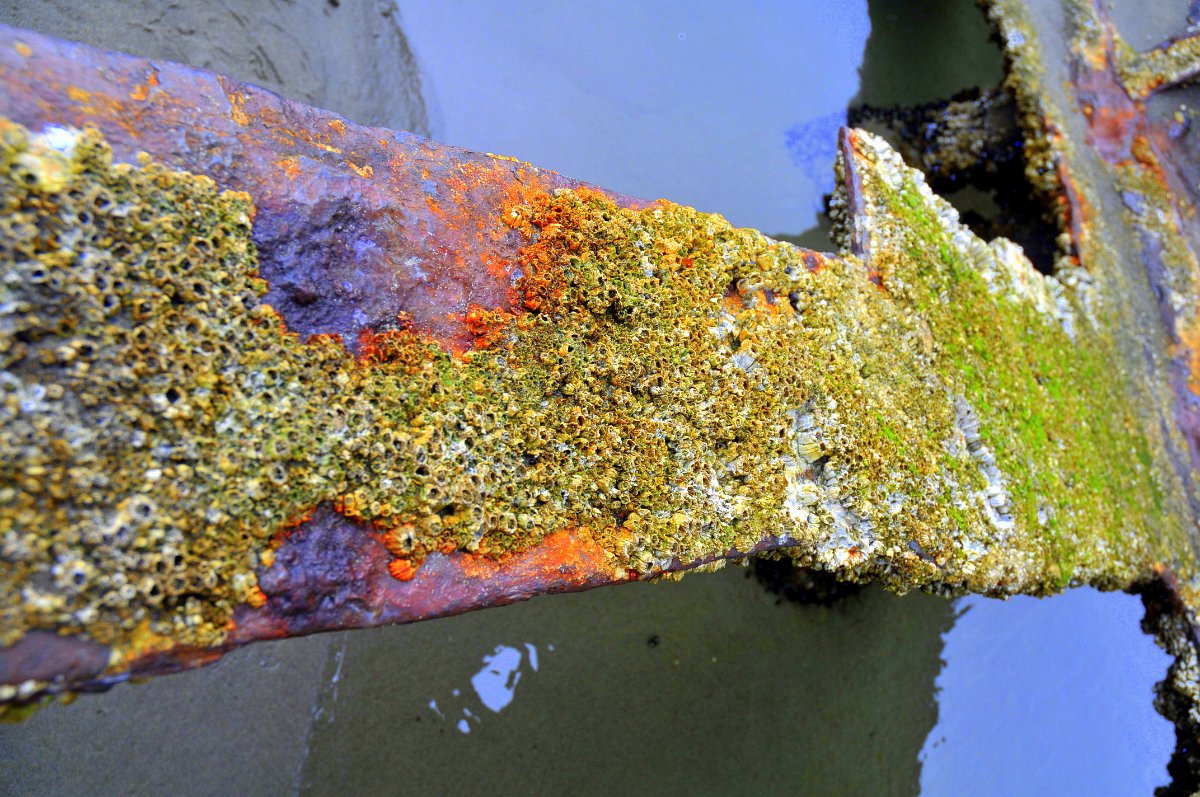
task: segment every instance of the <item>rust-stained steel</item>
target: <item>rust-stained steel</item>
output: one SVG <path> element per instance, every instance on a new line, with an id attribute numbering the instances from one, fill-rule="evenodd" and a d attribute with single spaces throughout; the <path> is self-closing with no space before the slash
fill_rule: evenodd
<path id="1" fill-rule="evenodd" d="M 499 486 L 543 484 L 539 469 L 559 465 L 562 478 L 506 516 L 500 533 L 469 514 L 482 506 L 444 498 L 449 488 L 422 472 L 416 515 L 382 487 L 304 470 L 310 503 L 277 507 L 233 571 L 250 581 L 211 606 L 105 625 L 103 644 L 80 615 L 31 608 L 0 655 L 0 701 L 26 702 L 46 692 L 100 688 L 119 680 L 200 665 L 251 641 L 422 619 L 709 565 L 730 558 L 779 550 L 850 580 L 877 579 L 895 589 L 1043 594 L 1081 583 L 1129 589 L 1156 582 L 1193 610 L 1196 598 L 1196 467 L 1200 425 L 1196 388 L 1194 217 L 1172 203 L 1189 192 L 1168 131 L 1145 116 L 1141 89 L 1122 86 L 1112 37 L 1081 42 L 1073 68 L 1081 107 L 1059 108 L 1010 29 L 1011 84 L 1035 182 L 1056 206 L 1061 239 L 1056 275 L 1045 278 L 1012 243 L 980 241 L 882 142 L 857 130 L 841 134 L 836 220 L 845 250 L 839 257 L 795 249 L 687 209 L 612 194 L 514 160 L 445 147 L 405 133 L 368 128 L 206 72 L 99 51 L 16 30 L 0 28 L 0 115 L 31 131 L 95 126 L 122 163 L 146 151 L 158 163 L 248 194 L 256 212 L 251 229 L 268 312 L 253 317 L 280 352 L 324 357 L 304 376 L 419 404 L 409 418 L 423 458 L 432 433 L 420 408 L 442 400 L 382 390 L 380 380 L 415 381 L 436 362 L 456 411 L 490 401 L 503 413 L 496 436 L 545 427 L 548 440 L 502 454 L 514 462 Z M 1135 277 L 1110 252 L 1130 242 L 1102 214 L 1112 195 L 1132 212 L 1142 257 Z M 45 172 L 68 162 L 4 126 L 11 150 Z M 671 397 L 670 367 L 711 372 L 716 391 L 683 379 L 689 394 Z M 34 599 L 53 568 L 11 553 Z M 369 482 L 390 464 L 382 436 L 356 479 Z M 39 489 L 40 463 L 6 486 L 16 496 Z M 1077 157 L 1079 125 L 1110 175 Z M 1145 330 L 1148 305 L 1164 324 L 1134 343 L 1121 330 Z M 645 341 L 629 338 L 637 314 L 655 315 Z M 447 462 L 468 462 L 467 444 L 457 439 L 442 452 Z M 638 459 L 693 462 L 663 476 Z M 704 413 L 731 393 L 739 400 L 716 415 Z M 1002 31 L 1015 12 L 994 4 Z M 537 373 L 536 384 L 522 383 L 507 371 Z M 604 468 L 624 455 L 624 473 Z"/>
<path id="2" fill-rule="evenodd" d="M 362 331 L 392 327 L 402 310 L 415 328 L 452 347 L 468 348 L 474 339 L 463 318 L 470 306 L 511 311 L 511 269 L 518 238 L 501 218 L 501 209 L 542 192 L 582 186 L 581 182 L 511 159 L 438 144 L 418 135 L 356 125 L 338 116 L 209 72 L 112 53 L 31 33 L 6 29 L 0 55 L 0 95 L 6 115 L 32 129 L 53 125 L 100 127 L 118 160 L 132 162 L 140 151 L 169 167 L 212 177 L 220 187 L 248 192 L 259 212 L 255 235 L 261 274 L 272 285 L 265 299 L 298 335 L 337 334 L 354 349 Z M 603 192 L 623 207 L 645 205 L 629 197 Z"/>

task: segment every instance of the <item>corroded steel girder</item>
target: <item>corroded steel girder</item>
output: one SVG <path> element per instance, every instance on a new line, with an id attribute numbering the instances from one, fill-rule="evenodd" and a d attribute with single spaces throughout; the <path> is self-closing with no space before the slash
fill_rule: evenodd
<path id="1" fill-rule="evenodd" d="M 16 701 L 204 663 L 252 640 L 437 617 L 548 593 L 592 588 L 776 550 L 850 580 L 877 580 L 894 589 L 1046 594 L 1077 583 L 1130 589 L 1161 577 L 1186 607 L 1194 605 L 1196 503 L 1186 378 L 1176 374 L 1193 361 L 1185 335 L 1144 317 L 1155 293 L 1114 264 L 1090 185 L 1082 185 L 1032 77 L 1016 93 L 1039 185 L 1059 203 L 1065 250 L 1056 276 L 1039 275 L 1014 244 L 978 240 L 884 142 L 856 130 L 841 133 L 835 214 L 844 251 L 836 256 L 801 250 L 668 202 L 642 203 L 509 159 L 444 147 L 404 133 L 368 128 L 218 76 L 0 29 L 1 194 L 7 215 L 0 334 L 5 381 L 0 530 L 0 700 Z"/>
<path id="2" fill-rule="evenodd" d="M 1186 484 L 1191 506 L 1197 506 L 1195 475 L 1200 462 L 1200 240 L 1196 209 L 1200 191 L 1196 144 L 1179 100 L 1168 91 L 1200 75 L 1200 40 L 1191 31 L 1140 54 L 1124 41 L 1103 4 L 1095 0 L 990 0 L 984 4 L 1004 46 L 1008 64 L 1007 88 L 1016 95 L 1025 142 L 1027 177 L 1054 205 L 1067 259 L 1084 266 L 1111 298 L 1111 325 L 1121 333 L 1122 362 L 1147 384 L 1166 382 L 1158 401 L 1158 413 L 1183 441 L 1173 448 L 1171 467 Z M 1176 660 L 1156 690 L 1156 707 L 1177 725 L 1177 749 L 1168 767 L 1174 783 L 1162 793 L 1193 793 L 1200 788 L 1200 684 L 1196 612 L 1200 604 L 1200 583 L 1191 569 L 1175 575 L 1160 565 L 1160 581 L 1139 586 L 1148 611 L 1144 626 Z"/>

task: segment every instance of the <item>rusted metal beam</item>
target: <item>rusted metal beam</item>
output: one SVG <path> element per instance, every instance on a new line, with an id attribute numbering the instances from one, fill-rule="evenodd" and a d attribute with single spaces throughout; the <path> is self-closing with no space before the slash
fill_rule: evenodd
<path id="1" fill-rule="evenodd" d="M 1016 95 L 1025 137 L 1028 177 L 1058 207 L 1058 227 L 1068 234 L 1066 255 L 1084 266 L 1094 279 L 1107 281 L 1114 326 L 1125 340 L 1123 360 L 1127 367 L 1140 363 L 1145 382 L 1166 379 L 1159 410 L 1181 439 L 1172 456 L 1172 467 L 1186 483 L 1191 506 L 1197 503 L 1195 473 L 1200 461 L 1200 316 L 1200 261 L 1196 260 L 1200 237 L 1195 210 L 1200 197 L 1194 145 L 1188 139 L 1186 121 L 1164 103 L 1150 104 L 1151 95 L 1195 78 L 1200 60 L 1195 35 L 1181 35 L 1150 52 L 1137 54 L 1122 38 L 1102 3 L 1091 0 L 992 0 L 985 5 L 1005 47 L 1009 74 L 1006 84 Z M 1200 786 L 1200 740 L 1197 624 L 1200 584 L 1192 568 L 1176 574 L 1160 564 L 1156 577 L 1137 585 L 1148 611 L 1143 626 L 1175 659 L 1156 691 L 1156 708 L 1176 724 L 1177 748 L 1168 767 L 1174 782 L 1163 793 L 1194 793 Z"/>
<path id="2" fill-rule="evenodd" d="M 1200 74 L 1200 34 L 1191 32 L 1172 38 L 1145 52 L 1136 52 L 1117 36 L 1113 43 L 1113 50 L 1109 55 L 1120 75 L 1120 81 L 1126 94 L 1135 101 L 1143 100 L 1152 94 L 1196 79 Z M 1106 24 L 1104 29 L 1113 32 L 1112 24 Z"/>
<path id="3" fill-rule="evenodd" d="M 111 53 L 7 28 L 0 46 L 0 92 L 4 114 L 33 130 L 94 126 L 102 131 L 116 161 L 133 162 L 144 151 L 166 166 L 211 177 L 223 188 L 248 192 L 255 203 L 258 271 L 271 285 L 263 300 L 285 318 L 289 330 L 303 337 L 334 335 L 353 353 L 367 336 L 404 327 L 457 352 L 471 349 L 477 336 L 469 321 L 471 311 L 516 312 L 514 280 L 520 235 L 504 216 L 513 207 L 561 188 L 582 189 L 585 184 L 514 160 L 440 145 L 408 133 L 360 127 L 337 116 L 210 73 Z M 292 526 L 260 581 L 266 604 L 240 608 L 223 643 L 214 649 L 172 644 L 162 651 L 125 651 L 126 662 L 111 668 L 112 649 L 89 640 L 33 630 L 0 654 L 0 682 L 77 689 L 210 661 L 220 650 L 257 639 L 436 617 L 552 592 L 578 590 L 637 576 L 613 571 L 595 544 L 570 529 L 551 534 L 541 544 L 501 560 L 433 550 L 410 581 L 389 574 L 390 555 L 375 533 L 323 504 Z M 703 561 L 777 548 L 770 536 L 748 550 L 718 550 Z M 622 208 L 645 207 L 644 202 L 590 187 Z M 668 565 L 668 570 L 698 566 L 699 560 Z"/>
<path id="4" fill-rule="evenodd" d="M 850 580 L 877 580 L 894 589 L 1044 594 L 1078 583 L 1126 589 L 1172 572 L 1187 606 L 1196 570 L 1194 486 L 1186 398 L 1172 369 L 1192 360 L 1186 338 L 1138 315 L 1154 296 L 1114 266 L 1090 209 L 1097 203 L 1048 129 L 1056 113 L 1028 79 L 1015 92 L 1042 189 L 1057 199 L 1066 242 L 1057 275 L 1041 276 L 1013 244 L 978 240 L 883 141 L 856 130 L 841 134 L 836 214 L 844 251 L 836 256 L 801 250 L 671 203 L 636 201 L 521 163 L 366 127 L 218 76 L 0 29 L 6 253 L 0 324 L 7 395 L 0 488 L 0 699 L 13 701 L 201 664 L 252 640 L 437 617 L 532 597 L 686 570 L 749 554 L 779 551 Z"/>

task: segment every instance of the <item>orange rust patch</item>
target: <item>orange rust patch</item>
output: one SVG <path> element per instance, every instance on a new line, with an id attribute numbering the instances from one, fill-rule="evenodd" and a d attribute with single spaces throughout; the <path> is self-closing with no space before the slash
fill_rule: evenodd
<path id="1" fill-rule="evenodd" d="M 544 192 L 538 192 L 529 202 L 532 212 L 529 222 L 543 232 L 538 240 L 520 251 L 518 261 L 524 273 L 518 284 L 524 306 L 534 312 L 551 312 L 559 305 L 566 290 L 566 282 L 563 269 L 570 257 L 582 251 L 584 243 L 580 230 L 585 228 L 584 210 L 580 203 L 568 206 L 554 203 L 552 198 Z M 584 202 L 598 194 L 582 187 L 575 192 Z"/>
<path id="2" fill-rule="evenodd" d="M 359 334 L 360 351 L 357 358 L 360 363 L 369 366 L 385 364 L 396 364 L 409 374 L 415 373 L 426 363 L 436 358 L 437 343 L 427 336 L 408 329 L 385 330 L 379 333 L 365 328 Z"/>
<path id="3" fill-rule="evenodd" d="M 1089 131 L 1094 138 L 1108 142 L 1117 142 L 1124 138 L 1137 123 L 1138 113 L 1134 107 L 1116 108 L 1106 103 L 1098 107 L 1089 104 L 1084 106 L 1083 111 L 1089 125 Z"/>
<path id="4" fill-rule="evenodd" d="M 506 207 L 501 217 L 504 224 L 511 229 L 518 230 L 526 233 L 530 231 L 530 221 L 531 215 L 528 208 L 521 204 L 520 206 Z"/>
<path id="5" fill-rule="evenodd" d="M 1091 224 L 1094 217 L 1094 212 L 1083 191 L 1079 189 L 1077 182 L 1063 161 L 1058 166 L 1059 181 L 1063 188 L 1063 193 L 1056 198 L 1057 208 L 1072 239 L 1078 248 L 1084 248 L 1091 232 Z M 1071 259 L 1078 264 L 1078 258 L 1072 254 Z"/>
<path id="6" fill-rule="evenodd" d="M 231 105 L 230 115 L 233 121 L 242 126 L 247 126 L 250 122 L 250 118 L 243 109 L 246 98 L 243 94 L 236 92 L 229 92 L 227 95 Z"/>
<path id="7" fill-rule="evenodd" d="M 247 598 L 247 604 L 253 608 L 260 608 L 267 603 L 267 596 L 256 584 L 250 592 Z"/>
<path id="8" fill-rule="evenodd" d="M 129 95 L 133 99 L 137 101 L 143 101 L 147 99 L 152 88 L 160 85 L 156 71 L 151 71 L 144 83 L 136 85 Z"/>
<path id="9" fill-rule="evenodd" d="M 319 134 L 306 128 L 296 129 L 288 127 L 282 127 L 280 131 L 282 136 L 281 140 L 290 145 L 300 142 L 333 154 L 339 155 L 343 154 L 343 150 L 330 143 L 330 137 L 326 134 Z"/>
<path id="10" fill-rule="evenodd" d="M 298 157 L 294 156 L 288 156 L 277 161 L 277 165 L 282 169 L 289 179 L 295 180 L 301 175 L 302 171 L 300 167 Z"/>
<path id="11" fill-rule="evenodd" d="M 425 198 L 426 205 L 431 212 L 440 217 L 445 218 L 446 213 L 431 196 L 426 195 Z"/>
<path id="12" fill-rule="evenodd" d="M 91 100 L 91 93 L 83 89 L 76 86 L 67 86 L 66 91 L 68 97 L 73 101 L 80 103 L 85 103 Z"/>
<path id="13" fill-rule="evenodd" d="M 523 208 L 546 193 L 537 171 L 515 168 L 509 160 L 495 159 L 484 162 L 464 162 L 440 180 L 437 203 L 427 196 L 426 201 L 430 210 L 442 219 L 447 232 L 452 238 L 473 239 L 479 244 L 468 248 L 459 248 L 449 253 L 454 269 L 466 271 L 477 268 L 477 260 L 470 252 L 486 249 L 489 243 L 507 242 L 514 229 L 523 234 L 532 234 L 527 213 Z M 479 213 L 481 204 L 502 208 L 501 213 Z"/>
<path id="14" fill-rule="evenodd" d="M 27 58 L 33 54 L 33 50 L 28 45 L 20 41 L 14 42 L 14 50 L 21 56 Z"/>
<path id="15" fill-rule="evenodd" d="M 501 340 L 512 326 L 514 314 L 500 310 L 490 310 L 478 305 L 470 304 L 463 320 L 468 329 L 476 339 L 476 348 L 488 348 Z"/>
<path id="16" fill-rule="evenodd" d="M 795 312 L 788 301 L 780 301 L 780 296 L 768 289 L 761 289 L 756 292 L 756 309 L 759 315 L 773 324 L 783 315 L 792 316 Z"/>
<path id="17" fill-rule="evenodd" d="M 479 254 L 489 274 L 495 277 L 503 279 L 509 277 L 511 271 L 511 267 L 509 261 L 490 250 L 484 250 Z"/>
<path id="18" fill-rule="evenodd" d="M 373 177 L 374 172 L 373 168 L 370 164 L 360 166 L 347 159 L 346 164 L 356 173 L 361 177 L 365 179 Z"/>
<path id="19" fill-rule="evenodd" d="M 340 135 L 344 135 L 346 131 L 345 123 L 338 119 L 333 119 L 328 124 L 328 126 Z"/>
<path id="20" fill-rule="evenodd" d="M 805 265 L 809 272 L 814 274 L 820 272 L 828 267 L 825 257 L 819 253 L 815 252 L 810 252 L 804 251 L 802 255 Z"/>
<path id="21" fill-rule="evenodd" d="M 1169 190 L 1169 186 L 1157 156 L 1147 136 L 1140 134 L 1133 137 L 1130 148 L 1131 154 L 1139 163 L 1148 168 L 1157 183 L 1164 189 Z"/>
<path id="22" fill-rule="evenodd" d="M 472 554 L 463 555 L 459 561 L 462 575 L 469 579 L 492 580 L 517 571 L 534 583 L 545 583 L 550 582 L 567 570 L 596 573 L 608 573 L 607 558 L 604 549 L 582 530 L 562 530 L 548 535 L 532 548 L 494 558 Z"/>

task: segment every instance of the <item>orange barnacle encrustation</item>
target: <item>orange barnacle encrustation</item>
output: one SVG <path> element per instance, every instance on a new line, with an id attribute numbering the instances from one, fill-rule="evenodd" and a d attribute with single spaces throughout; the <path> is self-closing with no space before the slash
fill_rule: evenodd
<path id="1" fill-rule="evenodd" d="M 266 595 L 261 588 L 255 585 L 247 598 L 247 603 L 253 608 L 260 608 L 266 604 L 268 600 Z"/>
<path id="2" fill-rule="evenodd" d="M 359 333 L 359 362 L 368 365 L 396 364 L 411 373 L 433 358 L 440 347 L 425 335 L 405 329 L 377 331 L 365 329 Z"/>
<path id="3" fill-rule="evenodd" d="M 481 349 L 489 348 L 502 340 L 509 330 L 515 317 L 513 313 L 501 310 L 490 310 L 479 305 L 470 304 L 464 318 L 464 322 L 468 329 L 475 337 L 476 348 Z"/>
<path id="4" fill-rule="evenodd" d="M 416 542 L 418 538 L 417 530 L 412 522 L 402 522 L 378 534 L 378 538 L 391 555 L 398 558 L 409 557 L 413 556 L 416 551 Z"/>
<path id="5" fill-rule="evenodd" d="M 400 581 L 408 581 L 414 578 L 418 570 L 418 566 L 413 564 L 410 560 L 397 558 L 388 563 L 388 571 L 394 578 Z"/>

